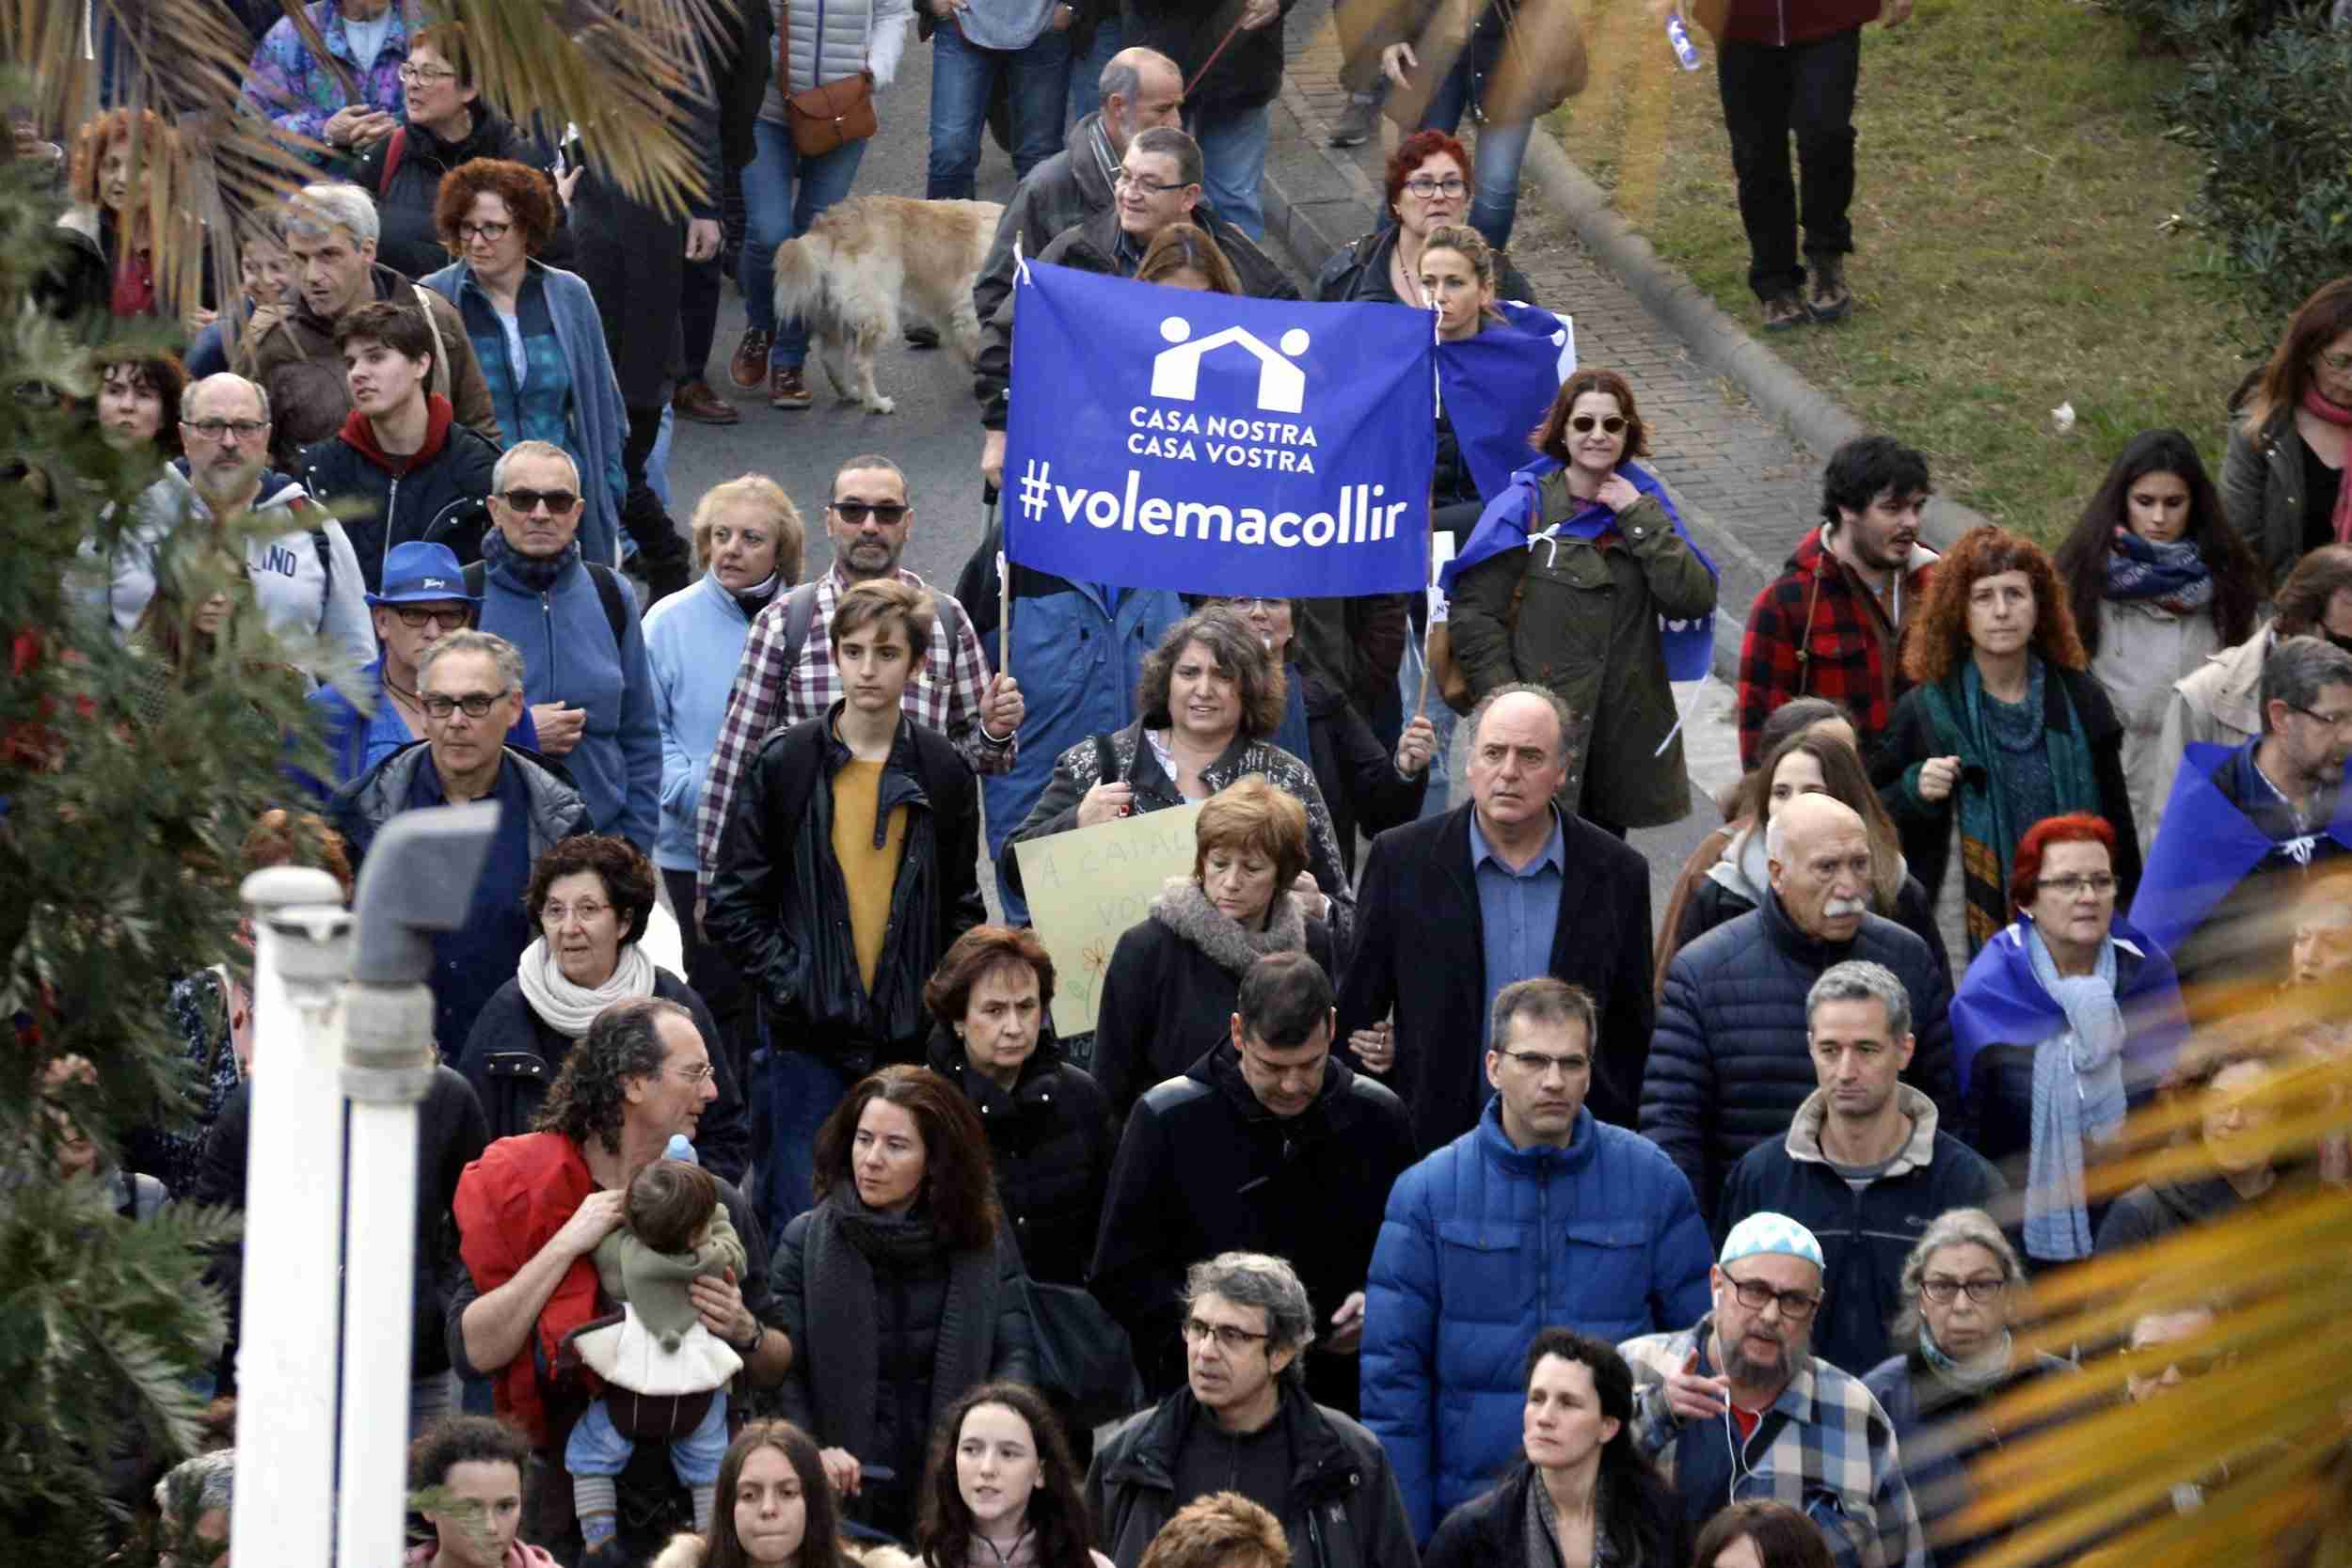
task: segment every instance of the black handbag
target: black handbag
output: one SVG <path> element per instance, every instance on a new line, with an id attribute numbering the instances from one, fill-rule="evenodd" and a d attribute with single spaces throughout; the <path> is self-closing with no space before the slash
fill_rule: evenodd
<path id="1" fill-rule="evenodd" d="M 1135 1363 L 1128 1332 L 1084 1289 L 1038 1281 L 1024 1275 L 1022 1286 L 1029 1311 L 1037 1352 L 1039 1386 L 1067 1402 L 1067 1418 L 1079 1431 L 1124 1417 L 1149 1402 Z"/>

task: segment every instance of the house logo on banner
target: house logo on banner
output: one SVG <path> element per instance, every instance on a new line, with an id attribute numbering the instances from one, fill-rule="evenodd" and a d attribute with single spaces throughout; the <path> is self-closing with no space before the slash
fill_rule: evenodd
<path id="1" fill-rule="evenodd" d="M 1172 291 L 1034 263 L 1018 292 L 1008 446 L 1013 494 L 1007 551 L 1017 562 L 1071 578 L 1192 592 L 1327 595 L 1408 590 L 1425 578 L 1425 500 L 1434 454 L 1433 368 L 1426 315 L 1396 307 L 1315 305 L 1183 293 L 1184 309 L 1170 309 Z"/>

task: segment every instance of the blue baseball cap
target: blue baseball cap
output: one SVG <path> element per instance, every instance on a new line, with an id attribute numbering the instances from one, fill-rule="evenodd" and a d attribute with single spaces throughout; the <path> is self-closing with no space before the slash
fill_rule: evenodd
<path id="1" fill-rule="evenodd" d="M 479 598 L 467 593 L 463 570 L 453 551 L 442 544 L 412 540 L 393 546 L 385 560 L 381 593 L 364 596 L 371 607 L 424 602 L 463 602 L 479 608 Z"/>

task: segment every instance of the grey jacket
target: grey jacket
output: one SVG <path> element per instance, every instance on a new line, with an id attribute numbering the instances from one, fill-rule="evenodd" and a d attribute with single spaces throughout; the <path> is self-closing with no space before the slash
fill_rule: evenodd
<path id="1" fill-rule="evenodd" d="M 910 0 L 807 0 L 789 8 L 782 0 L 768 0 L 778 36 L 790 33 L 778 54 L 788 62 L 789 83 L 772 71 L 758 118 L 771 121 L 786 121 L 785 94 L 804 91 L 817 85 L 872 71 L 877 87 L 886 87 L 894 77 L 904 48 L 906 26 L 914 17 Z"/>
<path id="2" fill-rule="evenodd" d="M 1112 205 L 1112 182 L 1120 154 L 1111 147 L 1098 110 L 1079 121 L 1071 132 L 1064 149 L 1031 168 L 1005 207 L 991 249 L 974 283 L 974 301 L 984 345 L 993 346 L 1009 365 L 1010 316 L 1000 325 L 995 319 L 1014 282 L 1016 244 L 1021 257 L 1037 258 L 1058 234 Z M 981 374 L 975 391 L 987 411 L 982 423 L 989 428 L 1003 428 L 1003 374 Z"/>
<path id="3" fill-rule="evenodd" d="M 2303 442 L 2294 424 L 2294 409 L 2280 408 L 2264 424 L 2258 436 L 2249 436 L 2243 420 L 2233 420 L 2220 482 L 2225 514 L 2265 569 L 2272 591 L 2282 581 L 2304 551 Z"/>
<path id="4" fill-rule="evenodd" d="M 384 824 L 405 808 L 418 768 L 430 765 L 431 744 L 421 740 L 390 755 L 371 771 L 338 792 L 330 808 L 331 823 L 362 855 Z M 506 764 L 519 768 L 530 800 L 528 826 L 529 857 L 532 863 L 562 839 L 589 831 L 588 810 L 576 789 L 534 753 L 511 746 L 504 748 Z"/>

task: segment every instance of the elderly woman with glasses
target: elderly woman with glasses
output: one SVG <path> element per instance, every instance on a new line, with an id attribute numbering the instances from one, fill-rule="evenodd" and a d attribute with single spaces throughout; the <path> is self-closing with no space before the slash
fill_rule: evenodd
<path id="1" fill-rule="evenodd" d="M 2075 813 L 2036 822 L 2018 843 L 2009 893 L 2016 918 L 1979 951 L 1957 989 L 1949 1015 L 1968 1141 L 2026 1194 L 2024 1241 L 2037 1265 L 2076 1261 L 2090 1255 L 2099 1225 L 2085 1192 L 2084 1168 L 2097 1159 L 2097 1146 L 2121 1129 L 2129 1091 L 2145 1089 L 2177 1047 L 2185 1025 L 2178 983 L 2169 958 L 2116 911 L 2118 830 L 2098 816 Z"/>
<path id="2" fill-rule="evenodd" d="M 1900 1279 L 1900 1307 L 1892 1326 L 1895 1343 L 1908 1346 L 1869 1371 L 1864 1381 L 1894 1425 L 1907 1481 L 1934 1544 L 1930 1562 L 1957 1565 L 1995 1545 L 2009 1532 L 2002 1528 L 1963 1539 L 1949 1539 L 1935 1530 L 1936 1521 L 1960 1510 L 1967 1500 L 1966 1471 L 1975 1460 L 2025 1433 L 1973 1419 L 1993 1401 L 2042 1377 L 2074 1373 L 2074 1364 L 2044 1353 L 2018 1354 L 2009 1327 L 2025 1306 L 2026 1272 L 2016 1253 L 1994 1221 L 1980 1209 L 1954 1209 L 1931 1221 L 1904 1262 Z"/>
<path id="3" fill-rule="evenodd" d="M 719 1097 L 703 1117 L 694 1142 L 701 1164 L 730 1181 L 740 1181 L 747 1161 L 749 1135 L 745 1111 L 716 1025 L 701 998 L 680 977 L 657 966 L 639 945 L 657 900 L 655 870 L 645 855 L 624 838 L 588 834 L 564 840 L 541 856 L 532 872 L 523 904 L 539 934 L 523 952 L 516 975 L 485 1004 L 455 1064 L 478 1093 L 494 1140 L 532 1131 L 549 1087 L 569 1052 L 605 1008 L 626 999 L 652 996 L 686 1006 L 707 1049 Z"/>

